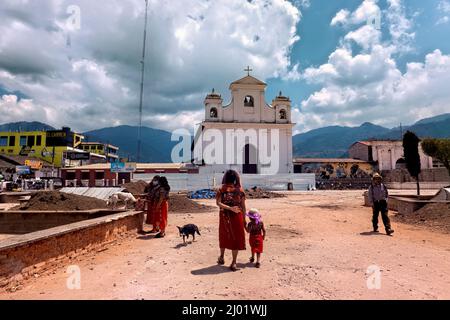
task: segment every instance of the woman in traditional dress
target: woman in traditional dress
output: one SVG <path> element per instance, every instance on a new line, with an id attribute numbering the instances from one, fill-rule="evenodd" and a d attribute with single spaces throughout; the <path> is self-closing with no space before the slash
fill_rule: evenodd
<path id="1" fill-rule="evenodd" d="M 245 199 L 245 193 L 242 188 L 239 174 L 233 170 L 229 170 L 224 175 L 221 188 L 217 193 L 216 202 L 220 209 L 219 231 L 220 256 L 217 263 L 221 265 L 225 264 L 224 255 L 226 249 L 231 250 L 233 259 L 230 268 L 233 271 L 237 271 L 237 260 L 238 252 L 246 249 L 245 237 L 246 219 L 245 214 L 246 210 Z"/>
<path id="2" fill-rule="evenodd" d="M 147 204 L 147 211 L 146 224 L 151 225 L 153 227 L 150 233 L 154 233 L 158 231 L 160 231 L 156 228 L 155 221 L 155 213 L 154 215 L 155 207 L 155 196 L 159 188 L 159 184 L 160 176 L 156 175 L 152 180 L 146 187 L 145 189 Z"/>
<path id="3" fill-rule="evenodd" d="M 161 231 L 154 237 L 161 238 L 165 237 L 165 232 L 168 222 L 169 198 L 170 191 L 170 187 L 167 178 L 163 177 L 160 177 L 159 182 L 159 188 L 155 191 L 154 204 L 155 202 L 154 209 L 154 218 L 156 229 L 159 229 Z"/>

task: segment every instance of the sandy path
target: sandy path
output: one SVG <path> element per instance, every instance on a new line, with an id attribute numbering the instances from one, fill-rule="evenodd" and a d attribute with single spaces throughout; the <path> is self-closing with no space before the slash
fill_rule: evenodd
<path id="1" fill-rule="evenodd" d="M 0 294 L 1 299 L 243 299 L 450 299 L 450 236 L 406 225 L 394 224 L 396 232 L 394 237 L 360 234 L 371 230 L 371 213 L 369 208 L 362 207 L 361 191 L 327 192 L 291 194 L 288 198 L 272 200 L 248 200 L 248 207 L 258 207 L 263 214 L 268 233 L 262 269 L 255 269 L 248 263 L 249 251 L 240 254 L 240 271 L 233 273 L 215 264 L 218 253 L 218 216 L 217 211 L 192 215 L 171 215 L 168 236 L 164 239 L 136 238 L 122 243 L 94 256 L 84 258 L 77 263 L 81 269 L 82 290 L 67 290 L 65 269 L 61 269 L 54 274 L 34 279 L 16 293 Z M 183 247 L 174 226 L 195 222 L 200 228 L 202 235 L 195 243 Z M 381 290 L 368 290 L 366 270 L 370 265 L 377 265 L 381 270 Z M 227 253 L 227 264 L 231 256 Z"/>

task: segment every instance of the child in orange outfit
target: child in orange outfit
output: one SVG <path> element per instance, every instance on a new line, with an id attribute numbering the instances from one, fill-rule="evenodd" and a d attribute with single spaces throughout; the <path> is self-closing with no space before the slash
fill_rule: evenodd
<path id="1" fill-rule="evenodd" d="M 246 215 L 249 217 L 250 221 L 247 226 L 246 229 L 250 236 L 249 241 L 251 247 L 252 255 L 250 259 L 251 264 L 255 262 L 255 253 L 257 257 L 255 268 L 260 268 L 261 264 L 260 261 L 261 255 L 263 252 L 263 243 L 265 239 L 266 233 L 265 227 L 260 215 L 257 209 L 251 209 Z"/>

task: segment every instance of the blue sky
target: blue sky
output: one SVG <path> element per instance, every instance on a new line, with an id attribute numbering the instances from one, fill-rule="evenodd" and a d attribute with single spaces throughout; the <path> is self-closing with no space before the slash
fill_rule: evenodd
<path id="1" fill-rule="evenodd" d="M 148 49 L 144 106 L 144 124 L 167 130 L 190 128 L 204 117 L 203 100 L 212 87 L 229 100 L 228 84 L 245 75 L 244 68 L 250 64 L 254 75 L 268 83 L 266 99 L 269 103 L 280 90 L 294 102 L 293 119 L 297 124 L 294 131 L 301 132 L 328 125 L 358 126 L 368 121 L 389 127 L 412 123 L 422 118 L 450 112 L 450 0 L 339 0 L 252 0 L 194 0 L 176 1 L 150 0 Z M 68 125 L 79 131 L 124 124 L 136 124 L 139 92 L 139 63 L 142 40 L 144 0 L 113 0 L 103 3 L 84 0 L 65 1 L 60 0 L 25 1 L 22 5 L 13 0 L 3 0 L 0 15 L 0 107 L 2 122 L 30 120 L 42 121 L 57 127 Z M 366 22 L 375 16 L 380 18 L 380 29 Z"/>
<path id="2" fill-rule="evenodd" d="M 348 31 L 344 28 L 338 28 L 330 27 L 330 22 L 339 10 L 346 8 L 353 12 L 361 4 L 362 0 L 342 0 L 338 1 L 320 0 L 311 0 L 308 8 L 302 8 L 302 18 L 297 27 L 297 32 L 302 39 L 293 46 L 291 56 L 292 64 L 299 64 L 302 68 L 321 65 L 327 62 L 329 56 L 339 45 L 339 41 Z M 442 12 L 438 9 L 440 1 L 406 0 L 404 4 L 408 16 L 413 17 L 415 24 L 414 31 L 416 35 L 414 42 L 414 51 L 396 57 L 396 63 L 401 71 L 405 72 L 407 62 L 424 61 L 425 55 L 439 48 L 444 54 L 450 54 L 450 23 L 436 24 L 443 16 Z M 268 96 L 274 96 L 280 90 L 289 95 L 295 103 L 307 99 L 309 95 L 321 86 L 311 85 L 302 79 L 296 81 L 271 78 L 268 82 Z M 379 1 L 378 4 L 383 11 L 389 7 L 385 1 Z M 386 25 L 382 23 L 383 37 L 389 37 Z M 447 109 L 450 113 L 450 100 Z"/>

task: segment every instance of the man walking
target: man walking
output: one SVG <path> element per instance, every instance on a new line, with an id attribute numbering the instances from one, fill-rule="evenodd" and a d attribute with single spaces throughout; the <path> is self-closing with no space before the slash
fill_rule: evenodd
<path id="1" fill-rule="evenodd" d="M 373 210 L 373 220 L 372 218 L 374 232 L 378 232 L 378 225 L 379 215 L 381 211 L 381 213 L 386 232 L 387 235 L 391 235 L 395 232 L 391 228 L 390 220 L 388 216 L 388 203 L 387 205 L 388 197 L 388 191 L 386 187 L 382 182 L 382 178 L 380 174 L 376 173 L 373 177 L 373 184 L 369 187 L 368 194 L 369 202 L 372 206 Z"/>

